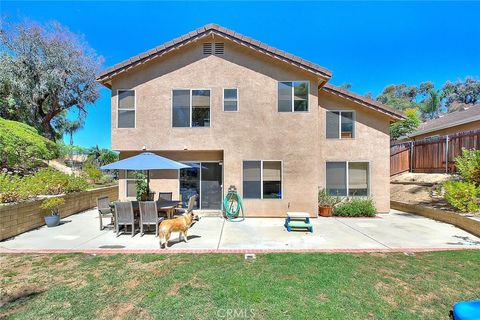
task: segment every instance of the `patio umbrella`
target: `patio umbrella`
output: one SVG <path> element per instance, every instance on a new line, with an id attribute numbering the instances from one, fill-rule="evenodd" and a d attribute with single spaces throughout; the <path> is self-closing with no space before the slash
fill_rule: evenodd
<path id="1" fill-rule="evenodd" d="M 151 152 L 144 152 L 135 156 L 124 159 L 101 167 L 102 170 L 143 170 L 147 171 L 147 191 L 149 194 L 149 170 L 177 170 L 185 168 L 190 168 L 190 166 L 155 154 Z"/>

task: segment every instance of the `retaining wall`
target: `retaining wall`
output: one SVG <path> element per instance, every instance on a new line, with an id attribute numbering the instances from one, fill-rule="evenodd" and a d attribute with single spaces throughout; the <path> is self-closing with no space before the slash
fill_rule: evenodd
<path id="1" fill-rule="evenodd" d="M 0 241 L 17 235 L 22 233 L 45 225 L 44 218 L 45 210 L 39 208 L 43 199 L 32 200 L 14 204 L 10 204 L 0 205 Z M 67 217 L 73 214 L 95 207 L 97 197 L 104 196 L 109 196 L 111 201 L 118 199 L 118 186 L 112 186 L 74 193 L 58 196 L 65 199 L 65 204 L 60 207 L 60 213 L 62 218 Z"/>
<path id="2" fill-rule="evenodd" d="M 439 209 L 415 204 L 401 202 L 391 200 L 391 208 L 402 211 L 416 214 L 430 218 L 439 221 L 451 224 L 456 226 L 480 238 L 480 221 L 469 218 L 458 214 L 454 212 Z"/>

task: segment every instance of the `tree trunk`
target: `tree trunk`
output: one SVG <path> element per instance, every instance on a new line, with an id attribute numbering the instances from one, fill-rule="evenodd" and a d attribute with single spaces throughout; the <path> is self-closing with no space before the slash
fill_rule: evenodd
<path id="1" fill-rule="evenodd" d="M 43 134 L 45 137 L 53 141 L 55 141 L 55 133 L 54 129 L 50 123 L 50 120 L 46 118 L 42 121 Z"/>

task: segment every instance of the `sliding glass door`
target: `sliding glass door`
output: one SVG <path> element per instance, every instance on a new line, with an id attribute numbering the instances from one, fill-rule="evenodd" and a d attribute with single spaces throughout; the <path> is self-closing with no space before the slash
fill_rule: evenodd
<path id="1" fill-rule="evenodd" d="M 193 168 L 183 169 L 180 170 L 180 193 L 182 196 L 183 205 L 187 207 L 189 197 L 196 194 L 200 196 L 194 208 L 196 209 L 215 210 L 220 210 L 222 202 L 222 165 L 218 162 L 186 162 Z"/>

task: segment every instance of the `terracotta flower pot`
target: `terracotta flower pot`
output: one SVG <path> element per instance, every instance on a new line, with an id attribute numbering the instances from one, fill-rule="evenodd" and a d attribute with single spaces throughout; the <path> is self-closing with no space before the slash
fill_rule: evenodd
<path id="1" fill-rule="evenodd" d="M 332 208 L 330 207 L 319 207 L 319 216 L 327 217 L 331 217 L 332 215 Z"/>

